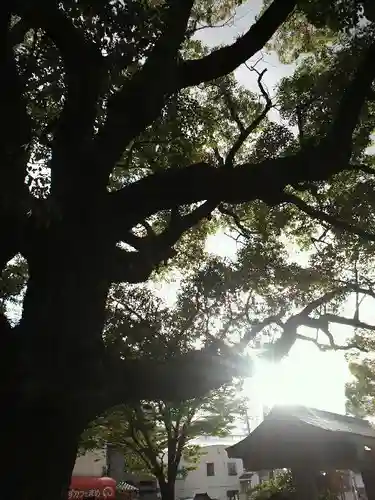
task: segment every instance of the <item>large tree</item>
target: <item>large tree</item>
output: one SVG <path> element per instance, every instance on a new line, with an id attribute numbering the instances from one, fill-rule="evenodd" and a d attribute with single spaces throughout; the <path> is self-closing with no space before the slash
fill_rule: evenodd
<path id="1" fill-rule="evenodd" d="M 57 499 L 68 485 L 80 434 L 89 421 L 108 406 L 143 399 L 168 399 L 197 397 L 226 382 L 236 373 L 233 360 L 238 348 L 221 355 L 217 343 L 199 351 L 178 355 L 167 361 L 113 355 L 103 341 L 107 293 L 115 282 L 138 283 L 147 281 L 159 265 L 175 257 L 178 241 L 195 225 L 217 213 L 243 227 L 232 206 L 241 204 L 239 214 L 250 220 L 250 232 L 237 265 L 228 271 L 247 291 L 254 284 L 252 313 L 260 315 L 255 330 L 274 323 L 280 331 L 279 352 L 283 356 L 298 337 L 297 328 L 301 323 L 323 329 L 333 343 L 328 328 L 330 321 L 345 322 L 341 316 L 324 313 L 320 322 L 310 314 L 335 298 L 343 299 L 351 292 L 372 293 L 360 281 L 342 280 L 343 264 L 334 254 L 348 247 L 357 251 L 356 240 L 324 230 L 317 235 L 309 217 L 372 240 L 371 162 L 363 153 L 372 131 L 374 62 L 373 4 L 370 0 L 325 3 L 321 1 L 274 0 L 252 26 L 231 45 L 205 52 L 192 36 L 201 25 L 226 19 L 237 2 L 180 0 L 117 2 L 19 0 L 2 4 L 1 100 L 5 119 L 1 145 L 0 215 L 2 234 L 0 253 L 2 270 L 8 273 L 13 258 L 22 256 L 28 270 L 21 320 L 14 326 L 5 313 L 1 315 L 2 359 L 2 443 L 7 460 L 1 474 L 18 499 Z M 283 115 L 300 130 L 298 140 L 290 139 L 285 128 L 270 124 L 248 148 L 241 148 L 254 127 L 254 110 L 234 107 L 230 86 L 223 89 L 233 127 L 223 131 L 223 140 L 214 134 L 212 142 L 199 141 L 200 124 L 193 112 L 202 99 L 203 85 L 225 77 L 260 50 L 287 20 L 281 35 L 302 22 L 313 37 L 325 32 L 327 45 L 314 44 L 313 64 L 305 64 L 279 96 Z M 324 269 L 326 281 L 323 295 L 308 272 L 302 273 L 308 286 L 302 305 L 303 287 L 288 302 L 301 309 L 286 320 L 285 298 L 269 282 L 282 267 L 280 242 L 265 237 L 265 227 L 273 227 L 278 235 L 286 221 L 302 243 L 312 236 L 322 245 L 314 272 Z M 229 273 L 223 262 L 206 273 L 215 293 L 222 294 Z M 264 239 L 277 265 L 267 267 L 262 255 Z M 290 266 L 288 275 L 278 275 L 296 293 L 294 267 Z M 223 147 L 236 126 L 238 137 L 223 155 Z M 175 130 L 164 128 L 173 113 Z M 253 275 L 252 260 L 265 275 Z M 215 85 L 207 85 L 208 95 L 215 99 Z M 363 12 L 369 22 L 357 27 Z M 267 292 L 265 301 L 258 301 L 259 292 Z M 148 229 L 145 233 L 137 230 L 141 223 Z M 276 308 L 279 314 L 262 317 Z M 345 324 L 361 325 L 358 318 Z M 255 337 L 250 328 L 246 339 Z M 220 122 L 221 114 L 210 116 Z M 356 202 L 361 195 L 366 204 Z"/>

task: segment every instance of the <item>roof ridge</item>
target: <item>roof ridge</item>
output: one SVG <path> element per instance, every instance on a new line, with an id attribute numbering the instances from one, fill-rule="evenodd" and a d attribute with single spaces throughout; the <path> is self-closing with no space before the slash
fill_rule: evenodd
<path id="1" fill-rule="evenodd" d="M 316 412 L 330 416 L 337 420 L 339 419 L 342 420 L 350 421 L 358 423 L 366 424 L 366 426 L 372 427 L 369 421 L 361 418 L 343 414 L 337 413 L 308 406 L 304 405 L 275 405 L 271 411 L 275 409 L 281 409 L 287 412 L 289 408 L 292 410 L 298 410 L 298 409 Z"/>
<path id="2" fill-rule="evenodd" d="M 375 430 L 371 423 L 363 419 L 317 409 L 301 405 L 276 405 L 267 416 L 265 420 L 271 421 L 280 418 L 294 419 L 309 425 L 312 425 L 326 430 L 337 431 L 375 437 Z"/>

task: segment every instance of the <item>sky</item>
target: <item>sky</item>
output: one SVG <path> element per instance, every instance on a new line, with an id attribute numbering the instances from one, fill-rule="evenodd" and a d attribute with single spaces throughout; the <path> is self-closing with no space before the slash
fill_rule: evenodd
<path id="1" fill-rule="evenodd" d="M 268 363 L 256 363 L 255 375 L 245 382 L 245 393 L 250 399 L 250 418 L 252 427 L 259 424 L 262 417 L 263 405 L 270 407 L 276 404 L 299 404 L 337 413 L 345 413 L 345 383 L 351 378 L 344 352 L 327 352 L 323 353 L 314 345 L 305 341 L 297 341 L 286 358 L 276 365 Z M 209 237 L 205 249 L 210 252 L 222 256 L 235 257 L 236 248 L 234 240 L 223 233 Z M 331 329 L 338 343 L 344 343 L 353 331 L 349 328 L 341 326 L 335 328 L 334 325 Z M 371 311 L 374 306 L 369 304 L 361 320 L 371 322 Z M 349 302 L 344 309 L 344 313 L 349 315 L 353 308 Z M 310 334 L 301 329 L 300 333 Z M 296 257 L 291 252 L 291 258 Z"/>
<path id="2" fill-rule="evenodd" d="M 238 8 L 233 21 L 222 27 L 204 29 L 199 32 L 199 37 L 208 47 L 214 47 L 231 43 L 244 33 L 255 21 L 255 17 L 260 11 L 263 0 L 249 0 Z M 272 90 L 282 78 L 293 74 L 295 65 L 284 65 L 280 63 L 276 54 L 271 54 L 261 51 L 253 56 L 248 62 L 250 66 L 256 63 L 261 56 L 262 59 L 257 66 L 260 70 L 268 69 L 262 80 L 272 94 Z M 257 74 L 250 71 L 244 64 L 235 71 L 235 76 L 240 83 L 259 94 L 259 89 L 257 83 Z"/>
<path id="3" fill-rule="evenodd" d="M 350 378 L 350 374 L 344 354 L 340 352 L 329 352 L 323 353 L 310 343 L 298 341 L 292 349 L 288 357 L 277 366 L 258 365 L 256 374 L 246 382 L 246 390 L 252 402 L 251 408 L 253 425 L 257 424 L 261 414 L 263 404 L 270 406 L 274 404 L 300 404 L 338 413 L 345 413 L 345 384 Z M 262 0 L 250 0 L 237 10 L 237 14 L 230 25 L 218 28 L 206 29 L 200 32 L 200 38 L 208 45 L 212 47 L 233 42 L 239 36 L 250 27 L 262 4 Z M 262 59 L 257 67 L 261 70 L 268 68 L 263 80 L 272 96 L 274 90 L 281 78 L 292 74 L 294 70 L 294 65 L 284 65 L 280 63 L 276 54 L 268 54 L 263 52 L 254 56 L 249 62 L 254 64 L 262 55 Z M 234 241 L 223 234 L 219 234 L 208 239 L 206 247 L 208 251 L 225 256 L 233 256 L 236 250 Z M 246 87 L 257 92 L 258 88 L 256 80 L 256 75 L 243 66 L 237 70 L 235 74 L 239 82 Z M 341 342 L 350 334 L 350 330 L 341 328 L 334 331 Z M 350 303 L 345 309 L 350 312 Z M 269 118 L 278 120 L 277 115 Z"/>

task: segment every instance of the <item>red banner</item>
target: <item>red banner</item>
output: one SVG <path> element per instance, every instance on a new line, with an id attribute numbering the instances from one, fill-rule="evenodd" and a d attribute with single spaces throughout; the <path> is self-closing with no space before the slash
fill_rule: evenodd
<path id="1" fill-rule="evenodd" d="M 69 500 L 90 498 L 111 500 L 115 500 L 116 482 L 112 478 L 100 477 L 93 477 L 73 476 L 72 479 L 68 496 Z"/>

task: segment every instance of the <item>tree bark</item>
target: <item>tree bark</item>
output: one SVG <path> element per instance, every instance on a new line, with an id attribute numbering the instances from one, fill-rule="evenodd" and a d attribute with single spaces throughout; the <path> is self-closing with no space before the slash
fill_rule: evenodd
<path id="1" fill-rule="evenodd" d="M 57 406 L 53 408 L 49 405 L 40 401 L 38 405 L 35 401 L 34 407 L 12 409 L 2 421 L 1 443 L 4 460 L 1 469 L 0 480 L 6 491 L 2 491 L 2 497 L 17 500 L 61 500 L 66 498 L 76 457 L 78 443 L 80 435 L 83 429 L 79 423 L 71 407 L 63 408 Z M 8 424 L 4 428 L 4 423 Z"/>
<path id="2" fill-rule="evenodd" d="M 164 481 L 160 482 L 159 480 L 160 491 L 162 500 L 174 500 L 175 498 L 175 483 L 174 481 L 168 482 Z"/>
<path id="3" fill-rule="evenodd" d="M 80 225 L 74 224 L 75 231 L 67 231 L 64 226 L 41 231 L 26 257 L 29 265 L 29 279 L 24 300 L 22 318 L 18 326 L 14 328 L 10 348 L 0 354 L 2 374 L 1 380 L 2 412 L 0 416 L 0 441 L 5 464 L 0 471 L 0 484 L 8 489 L 7 494 L 3 491 L 1 497 L 19 500 L 60 500 L 66 498 L 80 436 L 89 421 L 96 417 L 100 403 L 100 388 L 105 362 L 102 330 L 105 319 L 105 305 L 109 284 L 103 277 L 101 268 L 104 246 L 98 234 L 80 221 Z"/>

